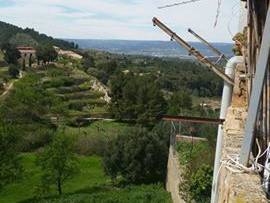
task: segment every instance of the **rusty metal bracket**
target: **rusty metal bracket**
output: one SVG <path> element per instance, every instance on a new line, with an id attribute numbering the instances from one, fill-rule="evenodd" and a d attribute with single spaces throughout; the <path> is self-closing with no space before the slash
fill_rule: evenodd
<path id="1" fill-rule="evenodd" d="M 225 54 L 220 51 L 212 45 L 199 35 L 191 29 L 189 27 L 188 32 L 190 33 L 198 39 L 207 46 L 216 54 L 221 58 L 218 60 L 224 59 L 224 60 L 228 61 L 228 59 L 225 55 Z"/>
<path id="2" fill-rule="evenodd" d="M 218 124 L 216 125 L 223 124 L 225 121 L 225 119 L 216 119 L 210 118 L 196 117 L 180 116 L 162 115 L 161 118 L 164 121 L 169 121 L 182 122 L 191 123 L 208 124 Z"/>

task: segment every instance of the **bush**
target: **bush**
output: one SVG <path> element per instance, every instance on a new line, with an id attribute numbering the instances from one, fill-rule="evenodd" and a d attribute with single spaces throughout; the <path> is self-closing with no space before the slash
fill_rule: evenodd
<path id="1" fill-rule="evenodd" d="M 8 65 L 9 64 L 5 61 L 0 61 L 0 67 L 4 67 Z"/>
<path id="2" fill-rule="evenodd" d="M 84 135 L 79 137 L 75 145 L 75 149 L 77 154 L 89 156 L 93 155 L 97 155 L 102 156 L 104 152 L 105 148 L 106 141 L 106 137 L 98 135 L 94 136 Z"/>
<path id="3" fill-rule="evenodd" d="M 204 203 L 209 202 L 211 196 L 212 178 L 213 174 L 213 170 L 211 166 L 213 163 L 213 156 L 214 152 L 212 152 L 210 146 L 209 148 L 209 143 L 204 142 L 194 143 L 194 144 L 186 142 L 179 142 L 177 145 L 177 150 L 179 153 L 180 163 L 182 167 L 181 178 L 182 176 L 182 181 L 179 187 L 180 193 L 183 198 L 186 202 L 191 202 L 195 200 L 197 202 Z"/>
<path id="4" fill-rule="evenodd" d="M 53 137 L 54 131 L 52 130 L 50 130 L 41 126 L 37 127 L 39 128 L 32 126 L 36 129 L 35 130 L 32 128 L 33 131 L 29 132 L 23 137 L 21 142 L 19 143 L 19 147 L 20 151 L 24 152 L 28 152 L 33 151 L 50 143 Z"/>
<path id="5" fill-rule="evenodd" d="M 1 122 L 0 125 L 0 190 L 8 184 L 14 181 L 21 176 L 22 168 L 21 162 L 19 158 L 19 153 L 17 150 L 17 145 L 19 140 L 17 135 L 16 137 L 16 133 L 11 127 L 6 125 L 6 124 Z"/>
<path id="6" fill-rule="evenodd" d="M 73 101 L 68 104 L 68 109 L 74 109 L 72 110 L 82 111 L 83 107 L 86 105 L 85 102 L 81 101 Z"/>
<path id="7" fill-rule="evenodd" d="M 207 165 L 203 165 L 191 176 L 190 190 L 192 198 L 197 202 L 210 202 L 211 196 L 212 185 L 213 173 L 213 169 L 211 166 Z"/>
<path id="8" fill-rule="evenodd" d="M 120 175 L 126 180 L 131 183 L 153 183 L 163 181 L 165 181 L 166 175 L 168 152 L 168 137 L 165 130 L 164 132 L 160 127 L 151 131 L 144 128 L 139 127 L 130 130 L 118 136 L 114 139 L 109 142 L 106 147 L 103 160 L 105 172 L 111 177 L 114 182 L 118 175 Z"/>
<path id="9" fill-rule="evenodd" d="M 69 126 L 74 127 L 83 127 L 89 125 L 89 124 L 91 121 L 80 118 L 70 118 L 68 119 L 66 124 Z"/>
<path id="10" fill-rule="evenodd" d="M 65 77 L 61 77 L 55 78 L 51 80 L 49 80 L 43 83 L 43 87 L 46 88 L 57 88 L 62 86 L 66 87 L 73 86 L 75 84 L 74 79 L 67 77 L 63 76 Z"/>
<path id="11" fill-rule="evenodd" d="M 84 88 L 77 86 L 71 86 L 69 87 L 61 87 L 57 89 L 57 93 L 61 94 L 72 93 L 76 92 L 80 92 L 85 91 L 90 89 L 88 88 Z"/>
<path id="12" fill-rule="evenodd" d="M 63 95 L 64 100 L 69 100 L 73 99 L 71 100 L 86 99 L 94 99 L 99 98 L 105 95 L 103 94 L 105 93 L 99 92 L 74 92 L 76 93 L 72 93 Z"/>
<path id="13" fill-rule="evenodd" d="M 20 69 L 18 65 L 17 65 L 11 64 L 13 65 L 10 65 L 8 70 L 9 74 L 12 78 L 17 78 L 20 72 Z"/>

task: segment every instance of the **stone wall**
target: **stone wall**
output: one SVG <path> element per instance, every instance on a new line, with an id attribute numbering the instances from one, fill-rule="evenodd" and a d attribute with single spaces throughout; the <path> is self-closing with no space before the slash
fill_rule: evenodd
<path id="1" fill-rule="evenodd" d="M 244 82 L 239 79 L 241 72 L 242 67 L 240 65 L 237 69 L 236 77 L 236 81 L 234 89 L 234 93 L 231 106 L 228 110 L 226 120 L 223 127 L 224 131 L 222 153 L 222 162 L 218 178 L 218 185 L 219 203 L 261 203 L 268 202 L 261 186 L 261 180 L 259 175 L 255 173 L 242 173 L 234 172 L 226 167 L 226 161 L 231 157 L 239 156 L 241 146 L 243 139 L 245 123 L 247 115 L 247 108 L 245 91 L 246 85 Z"/>
<path id="2" fill-rule="evenodd" d="M 181 181 L 181 170 L 177 153 L 174 154 L 173 146 L 171 146 L 169 152 L 168 165 L 167 172 L 167 176 L 166 187 L 167 191 L 171 193 L 171 196 L 174 203 L 185 203 L 185 201 L 181 199 L 181 197 L 179 193 L 179 185 Z"/>

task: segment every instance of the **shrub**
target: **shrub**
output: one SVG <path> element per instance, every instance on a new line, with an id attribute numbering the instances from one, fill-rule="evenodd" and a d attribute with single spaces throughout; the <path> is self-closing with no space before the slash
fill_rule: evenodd
<path id="1" fill-rule="evenodd" d="M 212 188 L 213 170 L 213 169 L 211 166 L 207 165 L 203 165 L 191 176 L 190 190 L 192 198 L 197 202 L 210 202 L 211 192 Z"/>
<path id="2" fill-rule="evenodd" d="M 83 136 L 79 136 L 79 137 L 75 145 L 76 154 L 77 153 L 81 155 L 88 155 L 86 156 L 97 155 L 102 156 L 104 152 L 105 148 L 106 141 L 106 137 L 98 135 L 94 136 L 84 135 Z"/>
<path id="3" fill-rule="evenodd" d="M 89 125 L 89 124 L 91 121 L 80 118 L 70 118 L 68 119 L 66 124 L 69 126 L 74 127 L 83 127 Z"/>
<path id="4" fill-rule="evenodd" d="M 83 107 L 86 105 L 85 102 L 81 101 L 73 101 L 68 104 L 68 108 L 71 109 L 75 110 L 82 111 Z"/>
<path id="5" fill-rule="evenodd" d="M 20 69 L 18 65 L 11 64 L 9 67 L 8 71 L 10 76 L 13 78 L 17 78 L 20 72 Z"/>
<path id="6" fill-rule="evenodd" d="M 168 137 L 166 133 L 160 128 L 149 131 L 147 129 L 140 127 L 129 130 L 129 131 L 119 135 L 114 139 L 109 142 L 106 147 L 103 160 L 104 164 L 104 169 L 106 173 L 111 177 L 113 181 L 120 175 L 126 180 L 131 183 L 151 183 L 163 181 L 165 180 L 166 175 L 168 152 Z"/>
<path id="7" fill-rule="evenodd" d="M 57 88 L 63 86 L 67 87 L 71 86 L 75 84 L 74 80 L 72 78 L 64 77 L 66 76 L 62 77 L 55 78 L 51 80 L 49 80 L 43 83 L 44 88 Z"/>
<path id="8" fill-rule="evenodd" d="M 105 95 L 103 94 L 105 93 L 99 92 L 74 92 L 76 93 L 72 93 L 63 95 L 63 96 L 65 100 L 69 100 L 74 99 L 74 100 L 83 99 L 94 99 L 99 98 Z"/>
<path id="9" fill-rule="evenodd" d="M 80 92 L 85 91 L 90 89 L 88 88 L 84 88 L 77 86 L 72 86 L 68 87 L 61 87 L 57 89 L 57 93 L 64 94 L 69 93 Z"/>
<path id="10" fill-rule="evenodd" d="M 20 151 L 26 152 L 33 151 L 40 148 L 41 147 L 43 147 L 49 143 L 50 143 L 53 137 L 54 131 L 52 130 L 50 130 L 41 126 L 38 126 L 38 128 L 33 126 L 32 131 L 28 130 L 28 133 L 24 136 L 23 136 L 22 140 L 19 144 L 19 147 Z"/>
<path id="11" fill-rule="evenodd" d="M 197 202 L 204 203 L 209 202 L 211 196 L 211 192 L 213 171 L 211 166 L 213 163 L 213 153 L 210 148 L 208 143 L 204 142 L 194 143 L 194 144 L 186 142 L 179 142 L 177 145 L 177 150 L 179 153 L 180 163 L 182 167 L 181 177 L 182 177 L 181 185 L 179 187 L 180 193 L 183 198 L 186 202 L 191 202 L 195 200 Z"/>
<path id="12" fill-rule="evenodd" d="M 19 158 L 19 154 L 17 150 L 18 137 L 11 127 L 7 127 L 7 125 L 3 123 L 1 123 L 0 126 L 0 190 L 8 184 L 12 182 L 17 179 L 20 175 L 22 171 L 22 168 L 21 163 Z"/>
<path id="13" fill-rule="evenodd" d="M 9 64 L 5 61 L 0 61 L 0 67 L 4 67 L 8 65 Z"/>

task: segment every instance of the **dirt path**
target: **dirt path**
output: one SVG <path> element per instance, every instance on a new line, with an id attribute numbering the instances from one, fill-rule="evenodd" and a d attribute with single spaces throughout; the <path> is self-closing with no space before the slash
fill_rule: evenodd
<path id="1" fill-rule="evenodd" d="M 20 80 L 23 76 L 22 72 L 21 74 L 20 72 L 19 78 L 12 81 L 8 86 L 4 92 L 0 95 L 0 99 L 3 99 L 9 92 L 9 91 L 13 89 L 15 83 Z"/>

